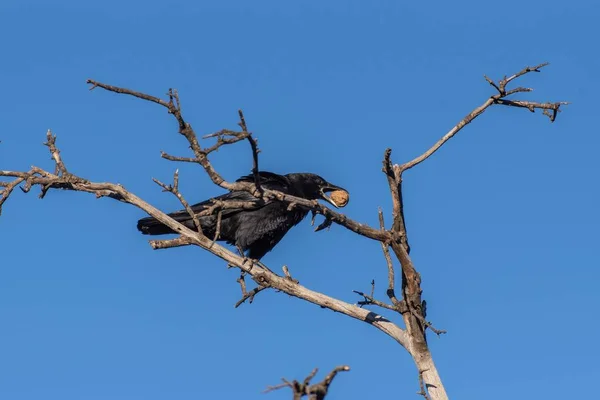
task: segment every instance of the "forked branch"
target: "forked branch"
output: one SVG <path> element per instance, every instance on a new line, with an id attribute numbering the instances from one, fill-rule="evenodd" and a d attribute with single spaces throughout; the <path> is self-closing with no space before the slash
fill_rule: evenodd
<path id="1" fill-rule="evenodd" d="M 458 123 L 430 148 L 426 152 L 410 161 L 399 166 L 395 166 L 397 173 L 401 175 L 405 171 L 421 163 L 431 156 L 449 140 L 467 125 L 483 113 L 486 109 L 495 104 L 522 108 L 526 108 L 532 112 L 538 109 L 544 110 L 544 114 L 549 117 L 551 122 L 554 122 L 561 106 L 569 104 L 568 102 L 541 103 L 537 102 L 517 100 L 508 100 L 504 98 L 515 93 L 534 91 L 533 89 L 520 87 L 506 92 L 506 86 L 511 82 L 531 72 L 538 72 L 550 63 L 544 63 L 533 67 L 527 67 L 515 74 L 507 78 L 505 77 L 497 83 L 484 75 L 486 81 L 498 91 L 498 93 L 489 97 L 484 103 L 472 111 Z"/>
<path id="2" fill-rule="evenodd" d="M 182 194 L 179 190 L 179 170 L 177 169 L 174 174 L 173 181 L 173 185 L 167 185 L 155 178 L 152 180 L 161 187 L 163 188 L 163 190 L 171 193 L 177 197 L 180 202 L 192 219 L 197 232 L 202 233 L 202 228 L 197 215 L 193 210 Z"/>
<path id="3" fill-rule="evenodd" d="M 343 365 L 345 366 L 339 366 L 333 369 L 321 382 L 311 385 L 310 383 L 318 371 L 317 367 L 301 382 L 294 380 L 290 382 L 284 378 L 282 378 L 283 383 L 278 385 L 268 387 L 264 392 L 266 393 L 288 387 L 292 389 L 293 395 L 293 400 L 299 400 L 305 396 L 309 396 L 309 400 L 323 400 L 327 395 L 331 384 L 333 380 L 339 372 L 347 371 L 351 370 L 349 366 Z"/>

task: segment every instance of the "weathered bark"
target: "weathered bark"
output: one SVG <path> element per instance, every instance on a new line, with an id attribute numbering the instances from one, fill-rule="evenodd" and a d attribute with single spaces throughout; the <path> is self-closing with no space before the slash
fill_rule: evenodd
<path id="1" fill-rule="evenodd" d="M 414 354 L 413 352 L 411 354 L 417 366 L 419 372 L 422 385 L 423 395 L 426 393 L 431 400 L 448 400 L 448 396 L 438 372 L 431 354 L 428 350 Z"/>

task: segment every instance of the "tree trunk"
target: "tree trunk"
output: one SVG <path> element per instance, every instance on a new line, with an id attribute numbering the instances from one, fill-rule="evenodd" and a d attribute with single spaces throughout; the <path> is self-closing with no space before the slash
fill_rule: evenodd
<path id="1" fill-rule="evenodd" d="M 448 396 L 441 380 L 430 352 L 428 350 L 422 351 L 416 354 L 411 354 L 416 364 L 420 374 L 421 390 L 428 392 L 429 399 L 434 400 L 448 400 Z"/>

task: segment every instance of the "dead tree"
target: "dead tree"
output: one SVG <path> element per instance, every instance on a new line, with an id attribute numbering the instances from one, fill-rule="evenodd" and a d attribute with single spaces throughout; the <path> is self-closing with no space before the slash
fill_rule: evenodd
<path id="1" fill-rule="evenodd" d="M 88 80 L 91 89 L 99 88 L 112 92 L 136 97 L 162 106 L 175 118 L 181 135 L 187 140 L 192 154 L 187 156 L 174 156 L 162 152 L 162 158 L 173 161 L 199 164 L 217 186 L 230 190 L 244 190 L 259 198 L 285 202 L 292 208 L 299 205 L 309 208 L 314 215 L 323 215 L 324 221 L 315 230 L 320 230 L 334 223 L 365 237 L 380 242 L 387 266 L 387 302 L 374 298 L 374 290 L 369 294 L 355 291 L 360 297 L 358 304 L 352 304 L 312 290 L 299 284 L 284 266 L 282 275 L 276 273 L 261 262 L 247 259 L 217 243 L 214 237 L 206 237 L 199 228 L 195 231 L 182 225 L 119 184 L 89 181 L 68 169 L 56 144 L 56 137 L 48 130 L 46 143 L 55 165 L 53 172 L 35 166 L 27 171 L 0 171 L 0 176 L 10 179 L 1 181 L 0 209 L 17 186 L 27 193 L 35 186 L 41 187 L 40 199 L 52 188 L 92 193 L 98 198 L 107 197 L 138 207 L 178 233 L 177 238 L 164 240 L 149 240 L 153 249 L 165 249 L 173 247 L 192 245 L 205 249 L 241 271 L 239 282 L 242 288 L 242 297 L 236 306 L 251 300 L 262 290 L 273 289 L 367 323 L 389 336 L 408 351 L 416 364 L 422 396 L 435 400 L 443 400 L 448 398 L 426 341 L 426 329 L 438 335 L 446 332 L 436 329 L 426 318 L 425 302 L 422 297 L 421 278 L 409 255 L 410 250 L 404 219 L 402 184 L 405 172 L 428 159 L 456 134 L 491 106 L 500 105 L 527 109 L 532 113 L 540 109 L 553 123 L 564 102 L 549 103 L 509 99 L 511 95 L 533 91 L 525 87 L 507 88 L 512 81 L 532 72 L 539 72 L 547 63 L 524 69 L 515 74 L 497 81 L 484 76 L 495 92 L 454 126 L 438 141 L 420 156 L 402 164 L 393 164 L 390 149 L 385 149 L 382 169 L 387 181 L 393 204 L 390 227 L 386 228 L 383 212 L 379 210 L 379 227 L 373 227 L 360 223 L 317 202 L 295 197 L 276 191 L 260 188 L 257 183 L 239 182 L 227 182 L 213 167 L 208 156 L 221 147 L 247 140 L 251 145 L 254 175 L 259 171 L 257 142 L 247 127 L 243 114 L 239 111 L 240 131 L 224 130 L 203 137 L 217 139 L 213 145 L 204 147 L 193 128 L 183 117 L 177 90 L 168 89 L 167 100 L 128 89 Z M 283 385 L 293 389 L 295 399 L 306 395 L 316 399 L 323 399 L 336 372 L 349 368 L 337 367 L 322 383 L 310 385 L 314 372 L 302 383 L 285 381 Z M 178 173 L 175 172 L 173 183 L 169 185 L 156 181 L 161 187 L 175 195 L 186 209 L 192 211 L 178 187 Z M 217 202 L 203 213 L 217 213 L 231 205 L 226 202 Z M 245 276 L 251 277 L 257 285 L 251 291 L 246 291 Z M 378 307 L 382 313 L 366 310 L 364 306 Z M 391 252 L 399 262 L 400 270 L 396 271 Z M 403 320 L 403 327 L 392 319 L 395 314 Z M 396 275 L 400 275 L 400 288 L 396 288 Z"/>

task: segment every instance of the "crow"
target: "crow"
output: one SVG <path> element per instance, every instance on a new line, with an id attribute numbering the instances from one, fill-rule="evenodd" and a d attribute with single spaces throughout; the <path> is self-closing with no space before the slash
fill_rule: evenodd
<path id="1" fill-rule="evenodd" d="M 309 212 L 307 208 L 297 205 L 288 211 L 288 204 L 275 200 L 260 200 L 245 191 L 232 191 L 214 198 L 215 200 L 252 202 L 257 207 L 251 209 L 235 208 L 222 210 L 219 236 L 217 240 L 236 246 L 242 254 L 252 259 L 259 260 L 276 246 L 289 230 L 303 220 Z M 260 171 L 259 176 L 260 186 L 265 189 L 276 190 L 294 196 L 309 200 L 324 199 L 338 209 L 346 204 L 336 204 L 336 200 L 326 195 L 326 193 L 340 190 L 348 193 L 345 189 L 330 183 L 318 175 L 310 173 L 291 173 L 283 175 L 265 171 Z M 143 234 L 157 235 L 176 233 L 153 217 L 146 217 L 138 221 L 137 227 Z M 214 214 L 198 218 L 204 234 L 212 239 L 216 233 L 218 216 Z M 186 210 L 179 210 L 168 215 L 192 230 L 196 230 L 193 220 Z M 207 200 L 190 206 L 193 212 L 197 214 L 213 204 L 212 200 Z M 249 182 L 254 183 L 254 174 L 239 177 L 235 182 Z"/>

